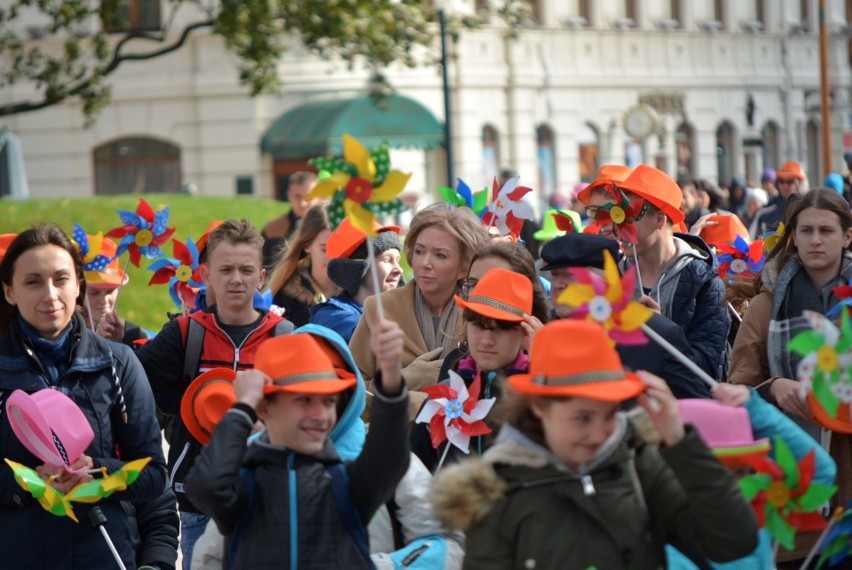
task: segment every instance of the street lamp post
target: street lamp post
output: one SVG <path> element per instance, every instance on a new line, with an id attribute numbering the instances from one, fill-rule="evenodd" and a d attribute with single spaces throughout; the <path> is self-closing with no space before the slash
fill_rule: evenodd
<path id="1" fill-rule="evenodd" d="M 451 96 L 448 75 L 448 63 L 447 32 L 445 10 L 442 8 L 438 10 L 439 17 L 441 40 L 441 59 L 443 90 L 444 108 L 445 119 L 444 126 L 445 145 L 446 155 L 446 169 L 448 186 L 455 187 L 454 159 L 452 128 L 453 121 L 452 114 Z"/>

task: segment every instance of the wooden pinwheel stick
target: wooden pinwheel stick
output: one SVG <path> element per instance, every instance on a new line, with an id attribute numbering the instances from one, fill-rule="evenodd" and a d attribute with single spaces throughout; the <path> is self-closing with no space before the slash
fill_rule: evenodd
<path id="1" fill-rule="evenodd" d="M 99 529 L 120 570 L 127 570 L 120 556 L 104 526 L 107 521 L 106 517 L 100 507 L 101 506 L 94 506 L 89 512 L 89 520 L 92 526 Z"/>
<path id="2" fill-rule="evenodd" d="M 113 312 L 117 314 L 117 309 L 120 296 L 123 287 L 127 279 L 123 278 L 127 275 L 127 271 L 130 260 L 130 256 L 128 251 L 128 257 L 123 268 L 121 276 L 122 277 L 118 287 L 115 300 L 113 304 Z"/>
<path id="3" fill-rule="evenodd" d="M 658 334 L 646 324 L 642 324 L 641 329 L 647 336 L 653 340 L 707 384 L 709 388 L 714 389 L 719 383 L 688 358 L 674 346 Z"/>
<path id="4" fill-rule="evenodd" d="M 435 471 L 435 475 L 440 470 L 443 464 L 447 457 L 449 449 L 452 445 L 448 439 L 446 445 Z"/>
<path id="5" fill-rule="evenodd" d="M 97 324 L 94 322 L 92 309 L 90 300 L 88 296 L 89 295 L 85 295 L 85 301 L 90 324 L 93 331 L 97 331 Z"/>
<path id="6" fill-rule="evenodd" d="M 809 564 L 818 553 L 821 545 L 828 534 L 833 527 L 840 519 L 843 513 L 844 509 L 843 507 L 837 507 L 834 512 L 828 524 L 819 537 L 808 554 L 799 570 L 807 569 Z"/>
<path id="7" fill-rule="evenodd" d="M 368 252 L 369 268 L 372 278 L 372 284 L 376 300 L 379 319 L 384 321 L 384 314 L 381 296 L 382 292 L 379 285 L 375 255 L 374 251 L 373 240 L 368 234 L 366 240 Z"/>
<path id="8" fill-rule="evenodd" d="M 730 302 L 727 302 L 727 306 L 730 311 L 731 311 L 732 315 L 736 318 L 739 323 L 742 323 L 742 318 Z"/>

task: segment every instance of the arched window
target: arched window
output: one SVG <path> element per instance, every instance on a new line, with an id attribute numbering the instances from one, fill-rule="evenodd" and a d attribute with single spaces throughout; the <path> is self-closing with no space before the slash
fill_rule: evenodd
<path id="1" fill-rule="evenodd" d="M 536 142 L 538 166 L 538 183 L 540 195 L 545 196 L 550 196 L 556 189 L 556 164 L 555 141 L 555 135 L 553 130 L 550 126 L 542 124 L 536 128 Z"/>
<path id="2" fill-rule="evenodd" d="M 717 161 L 718 184 L 728 184 L 735 174 L 736 156 L 736 133 L 735 128 L 730 122 L 726 121 L 719 125 L 716 131 Z"/>
<path id="3" fill-rule="evenodd" d="M 167 142 L 145 137 L 130 137 L 105 144 L 94 150 L 95 186 L 95 195 L 109 195 L 155 193 L 175 193 L 180 190 L 181 180 L 180 148 Z"/>
<path id="4" fill-rule="evenodd" d="M 694 168 L 695 146 L 695 136 L 694 129 L 690 124 L 683 122 L 677 128 L 675 132 L 675 139 L 677 158 L 677 163 L 676 178 L 695 178 L 696 174 Z"/>
<path id="5" fill-rule="evenodd" d="M 769 167 L 774 169 L 778 168 L 783 161 L 780 160 L 781 155 L 780 146 L 781 141 L 780 136 L 780 129 L 777 123 L 769 120 L 761 130 L 761 134 L 763 161 L 764 168 Z"/>
<path id="6" fill-rule="evenodd" d="M 821 138 L 821 126 L 815 119 L 809 119 L 806 128 L 807 168 L 805 173 L 809 180 L 811 187 L 815 187 L 819 185 L 823 177 L 827 173 L 823 173 L 820 162 L 820 158 L 822 149 Z"/>
<path id="7" fill-rule="evenodd" d="M 599 136 L 598 131 L 590 122 L 581 124 L 577 134 L 580 182 L 591 182 L 595 179 L 599 166 Z"/>
<path id="8" fill-rule="evenodd" d="M 489 181 L 499 177 L 500 171 L 500 149 L 499 134 L 497 130 L 494 126 L 489 124 L 482 127 L 482 141 L 483 163 L 485 180 Z"/>

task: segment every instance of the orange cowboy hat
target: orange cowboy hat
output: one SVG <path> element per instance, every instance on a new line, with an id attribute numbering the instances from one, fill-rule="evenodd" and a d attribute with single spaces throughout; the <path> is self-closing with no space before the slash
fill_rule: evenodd
<path id="1" fill-rule="evenodd" d="M 234 391 L 233 382 L 236 376 L 236 372 L 228 368 L 214 368 L 200 375 L 194 379 L 185 392 L 181 402 L 180 414 L 184 424 L 192 436 L 202 444 L 207 444 L 210 440 L 214 428 L 230 408 L 238 401 Z"/>
<path id="2" fill-rule="evenodd" d="M 1 262 L 8 248 L 12 242 L 16 238 L 18 234 L 10 234 L 0 234 L 0 260 Z"/>
<path id="3" fill-rule="evenodd" d="M 99 252 L 89 252 L 95 256 L 104 256 L 112 260 L 101 270 L 95 270 L 85 269 L 87 265 L 84 265 L 84 273 L 87 286 L 96 289 L 110 289 L 129 282 L 129 276 L 120 268 L 119 259 L 115 256 L 117 249 L 115 242 L 108 238 L 103 238 Z M 97 243 L 95 236 L 88 236 L 88 240 L 90 245 Z"/>
<path id="4" fill-rule="evenodd" d="M 273 384 L 264 386 L 264 394 L 268 395 L 283 392 L 307 394 L 335 394 L 353 387 L 356 383 L 355 375 L 335 366 L 328 354 L 315 337 L 309 334 L 294 334 L 271 338 L 263 342 L 256 353 L 254 367 L 272 378 Z"/>
<path id="5" fill-rule="evenodd" d="M 494 268 L 487 271 L 475 286 L 467 300 L 463 299 L 458 295 L 454 297 L 456 304 L 462 309 L 469 309 L 474 312 L 492 319 L 513 322 L 522 322 L 525 314 L 530 314 L 532 310 L 533 298 L 533 286 L 529 279 L 523 275 L 503 268 Z"/>
<path id="6" fill-rule="evenodd" d="M 350 257 L 360 246 L 366 242 L 366 234 L 353 226 L 348 217 L 330 234 L 326 245 L 326 249 L 329 259 Z M 382 226 L 372 219 L 372 229 L 375 234 L 387 231 L 400 234 L 400 226 Z"/>
<path id="7" fill-rule="evenodd" d="M 682 190 L 672 178 L 663 172 L 649 165 L 643 164 L 636 167 L 627 179 L 617 185 L 620 189 L 634 193 L 643 198 L 664 212 L 675 226 L 686 218 L 684 213 L 680 210 L 683 198 Z"/>
<path id="8" fill-rule="evenodd" d="M 513 389 L 522 394 L 550 397 L 580 397 L 611 402 L 618 402 L 630 399 L 643 392 L 646 386 L 636 374 L 624 370 L 619 356 L 603 328 L 593 321 L 564 319 L 550 322 L 540 329 L 533 338 L 530 354 L 529 373 L 510 376 L 507 381 Z"/>
<path id="9" fill-rule="evenodd" d="M 583 203 L 588 206 L 591 192 L 596 188 L 609 184 L 615 184 L 623 182 L 631 173 L 632 169 L 628 166 L 613 164 L 609 164 L 601 166 L 594 181 L 579 192 L 577 198 Z"/>
<path id="10" fill-rule="evenodd" d="M 210 233 L 220 226 L 223 222 L 223 220 L 213 220 L 209 225 L 205 231 L 196 242 L 196 244 L 199 254 L 199 258 L 201 254 L 206 248 Z"/>
<path id="11" fill-rule="evenodd" d="M 776 178 L 785 178 L 783 179 L 794 178 L 801 181 L 805 179 L 805 175 L 800 164 L 797 162 L 792 160 L 788 160 L 780 167 L 776 173 Z"/>
<path id="12" fill-rule="evenodd" d="M 708 225 L 703 227 L 699 235 L 708 245 L 716 246 L 733 244 L 737 236 L 742 237 L 746 242 L 750 242 L 749 232 L 740 219 L 736 214 L 714 214 L 708 218 L 707 222 L 718 222 L 718 225 Z"/>
<path id="13" fill-rule="evenodd" d="M 814 415 L 814 422 L 827 429 L 837 432 L 849 434 L 852 433 L 852 409 L 850 409 L 850 404 L 843 403 L 838 407 L 837 416 L 833 417 L 829 414 L 821 404 L 812 391 L 807 394 L 807 402 Z"/>

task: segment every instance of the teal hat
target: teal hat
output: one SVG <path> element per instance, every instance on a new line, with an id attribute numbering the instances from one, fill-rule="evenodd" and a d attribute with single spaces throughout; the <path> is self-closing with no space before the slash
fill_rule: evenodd
<path id="1" fill-rule="evenodd" d="M 563 210 L 552 208 L 547 210 L 544 217 L 542 229 L 534 233 L 534 238 L 539 241 L 547 241 L 565 235 L 565 231 L 558 229 L 555 214 L 561 214 L 567 215 L 573 222 L 574 226 L 574 233 L 581 232 L 583 228 L 581 216 L 578 212 L 569 209 Z"/>

